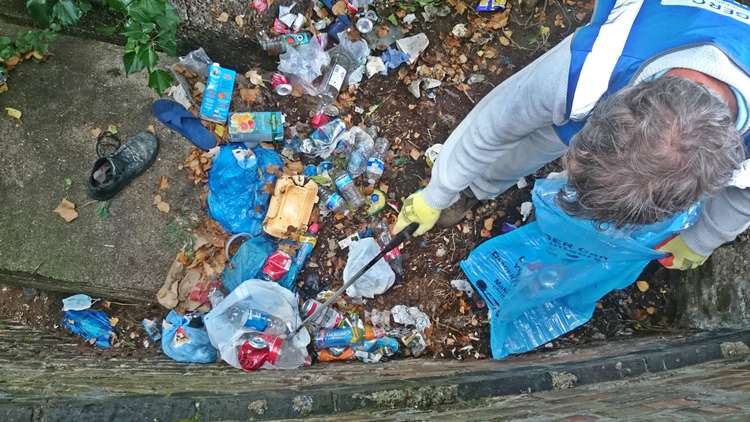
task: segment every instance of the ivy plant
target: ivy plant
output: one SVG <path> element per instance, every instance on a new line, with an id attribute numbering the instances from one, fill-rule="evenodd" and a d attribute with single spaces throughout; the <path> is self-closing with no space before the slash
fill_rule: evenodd
<path id="1" fill-rule="evenodd" d="M 180 20 L 173 6 L 166 0 L 98 0 L 103 5 L 120 17 L 116 25 L 96 27 L 97 31 L 106 35 L 119 34 L 126 39 L 123 61 L 124 68 L 127 75 L 138 73 L 145 70 L 148 74 L 148 85 L 161 94 L 172 84 L 172 77 L 167 71 L 158 68 L 159 58 L 157 52 L 163 52 L 172 56 L 176 56 L 176 30 Z M 30 54 L 39 59 L 47 52 L 48 45 L 63 28 L 77 24 L 84 15 L 93 9 L 91 2 L 84 0 L 26 0 L 27 11 L 32 18 L 47 29 L 29 31 L 21 34 L 14 41 L 7 37 L 0 37 L 0 79 L 1 83 L 5 69 L 11 68 L 19 61 L 12 58 Z"/>

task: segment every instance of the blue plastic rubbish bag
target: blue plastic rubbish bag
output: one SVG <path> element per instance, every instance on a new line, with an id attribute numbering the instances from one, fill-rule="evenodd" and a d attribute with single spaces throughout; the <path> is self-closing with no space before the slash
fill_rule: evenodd
<path id="1" fill-rule="evenodd" d="M 213 363 L 217 361 L 217 352 L 211 344 L 201 316 L 199 315 L 181 315 L 172 309 L 162 322 L 162 349 L 165 354 L 172 359 L 179 362 L 194 363 Z"/>
<path id="2" fill-rule="evenodd" d="M 208 204 L 210 216 L 222 225 L 224 229 L 231 233 L 247 232 L 256 237 L 262 232 L 262 222 L 266 214 L 268 205 L 276 179 L 275 173 L 283 168 L 283 161 L 276 152 L 260 147 L 249 149 L 243 144 L 229 144 L 222 146 L 213 161 L 208 180 L 209 193 Z"/>
<path id="3" fill-rule="evenodd" d="M 486 303 L 491 313 L 491 350 L 494 359 L 500 359 L 509 355 L 529 351 L 583 324 L 591 318 L 597 301 L 611 290 L 624 288 L 634 281 L 650 261 L 664 257 L 663 253 L 653 249 L 657 244 L 690 226 L 697 218 L 701 206 L 696 205 L 666 221 L 651 225 L 617 229 L 569 216 L 556 205 L 555 197 L 567 180 L 563 178 L 537 180 L 532 194 L 538 220 L 511 232 L 491 239 L 475 249 L 461 265 L 470 282 Z"/>
<path id="4" fill-rule="evenodd" d="M 222 281 L 225 288 L 230 292 L 232 291 L 244 281 L 257 278 L 264 264 L 268 257 L 276 248 L 273 242 L 266 235 L 261 235 L 245 240 L 233 257 L 229 260 L 229 264 L 225 268 L 222 275 Z M 230 239 L 225 250 L 229 250 L 229 244 L 234 239 Z M 235 235 L 238 237 L 242 235 Z"/>
<path id="5" fill-rule="evenodd" d="M 89 342 L 93 341 L 95 346 L 104 349 L 111 348 L 112 326 L 109 318 L 105 312 L 95 310 L 87 309 L 85 310 L 70 310 L 63 313 L 62 325 L 66 329 Z"/>

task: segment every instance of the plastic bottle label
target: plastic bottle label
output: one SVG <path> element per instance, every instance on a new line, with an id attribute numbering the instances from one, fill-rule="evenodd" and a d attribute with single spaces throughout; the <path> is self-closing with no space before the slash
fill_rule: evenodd
<path id="1" fill-rule="evenodd" d="M 326 204 L 326 207 L 331 210 L 335 210 L 343 204 L 343 199 L 339 194 L 334 192 L 335 193 L 332 193 L 328 200 Z"/>
<path id="2" fill-rule="evenodd" d="M 383 160 L 382 160 L 378 158 L 370 158 L 368 161 L 367 168 L 368 166 L 368 171 L 374 174 L 377 174 L 382 175 L 384 171 L 384 167 L 385 167 Z"/>
<path id="3" fill-rule="evenodd" d="M 331 76 L 328 83 L 331 86 L 337 90 L 335 91 L 340 91 L 347 73 L 346 69 L 342 65 L 335 64 L 332 70 Z"/>
<path id="4" fill-rule="evenodd" d="M 349 185 L 353 184 L 353 180 L 349 174 L 345 174 L 340 177 L 336 179 L 335 183 L 337 188 L 342 191 L 346 189 Z"/>

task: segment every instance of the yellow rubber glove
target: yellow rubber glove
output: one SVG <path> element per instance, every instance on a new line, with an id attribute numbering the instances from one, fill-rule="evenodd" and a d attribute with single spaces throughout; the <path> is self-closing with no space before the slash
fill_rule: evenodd
<path id="1" fill-rule="evenodd" d="M 415 222 L 420 225 L 413 235 L 420 236 L 430 230 L 436 223 L 440 215 L 441 211 L 433 208 L 427 204 L 422 195 L 421 190 L 406 198 L 404 202 L 396 223 L 392 233 L 398 233 L 408 225 Z"/>
<path id="2" fill-rule="evenodd" d="M 658 260 L 664 267 L 671 269 L 683 270 L 694 269 L 702 265 L 709 257 L 703 256 L 697 254 L 686 244 L 682 238 L 678 235 L 657 246 L 658 250 L 672 255 Z"/>

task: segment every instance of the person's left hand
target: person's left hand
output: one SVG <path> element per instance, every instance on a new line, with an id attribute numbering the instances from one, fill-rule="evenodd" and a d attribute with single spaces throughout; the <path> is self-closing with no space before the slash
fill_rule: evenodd
<path id="1" fill-rule="evenodd" d="M 656 249 L 662 252 L 668 253 L 672 255 L 658 260 L 663 266 L 669 269 L 685 270 L 694 269 L 702 265 L 708 258 L 708 256 L 703 256 L 696 253 L 686 244 L 682 238 L 678 235 L 658 245 Z"/>

